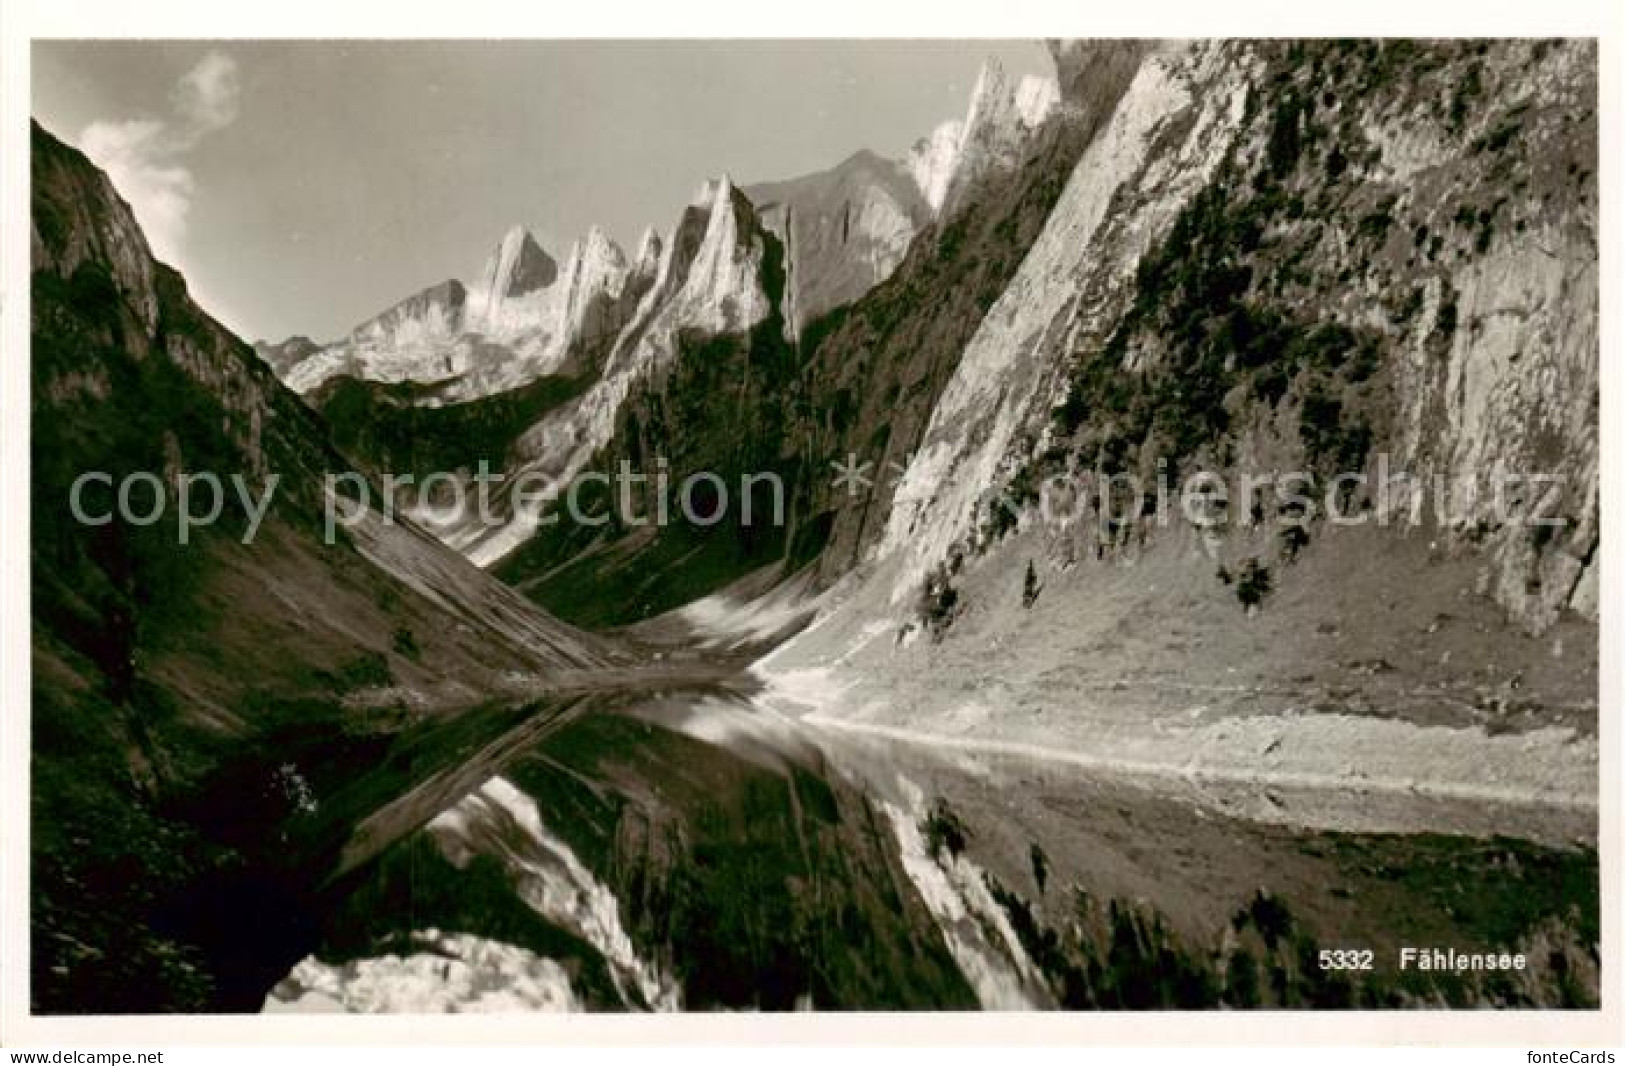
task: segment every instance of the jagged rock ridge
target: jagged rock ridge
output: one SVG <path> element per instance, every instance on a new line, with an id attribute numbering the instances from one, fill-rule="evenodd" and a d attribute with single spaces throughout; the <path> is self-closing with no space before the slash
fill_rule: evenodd
<path id="1" fill-rule="evenodd" d="M 768 316 L 774 301 L 765 288 L 764 267 L 770 236 L 761 226 L 750 202 L 726 175 L 700 187 L 661 254 L 654 280 L 608 354 L 601 375 L 581 398 L 549 413 L 518 440 L 521 459 L 513 472 L 514 479 L 544 475 L 556 485 L 568 483 L 613 436 L 617 414 L 632 389 L 657 374 L 676 356 L 678 335 L 688 331 L 714 335 L 745 332 Z M 535 531 L 539 510 L 511 509 L 504 524 L 493 529 L 459 523 L 441 534 L 476 562 L 485 565 L 509 553 Z"/>

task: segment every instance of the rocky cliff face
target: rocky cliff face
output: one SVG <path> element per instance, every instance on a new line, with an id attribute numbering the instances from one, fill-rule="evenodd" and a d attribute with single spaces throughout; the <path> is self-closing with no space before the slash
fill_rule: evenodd
<path id="1" fill-rule="evenodd" d="M 819 570 L 832 581 L 878 536 L 894 478 L 921 433 L 966 341 L 1015 273 L 1083 150 L 1112 109 L 1075 107 L 1033 131 L 1022 164 L 988 170 L 953 219 L 938 219 L 919 232 L 896 269 L 864 296 L 780 336 L 767 323 L 749 333 L 689 344 L 646 386 L 628 394 L 615 415 L 616 428 L 593 468 L 611 470 L 624 458 L 646 469 L 657 457 L 666 460 L 672 484 L 703 470 L 737 485 L 742 477 L 773 472 L 786 484 L 788 516 L 781 527 L 712 529 L 696 540 L 692 530 L 672 529 L 620 538 L 620 534 L 554 528 L 504 559 L 497 572 L 555 610 L 596 623 L 647 617 L 772 563 L 793 570 L 822 553 Z M 873 487 L 855 497 L 830 482 L 831 463 L 861 462 Z M 793 264 L 787 272 L 779 314 L 788 319 L 796 289 Z M 577 587 L 617 588 L 624 579 L 629 594 L 582 597 Z M 1114 87 L 1120 94 L 1128 79 L 1119 71 Z"/>
<path id="2" fill-rule="evenodd" d="M 596 227 L 572 249 L 562 273 L 524 228 L 515 226 L 493 252 L 475 285 L 459 294 L 439 285 L 360 326 L 349 337 L 292 362 L 282 373 L 296 390 L 307 394 L 339 376 L 384 383 L 432 386 L 435 403 L 468 401 L 525 386 L 543 376 L 592 372 L 630 320 L 660 264 L 666 241 L 651 227 L 631 261 Z M 994 171 L 1010 168 L 1059 102 L 1055 79 L 1030 77 L 1013 84 L 995 63 L 982 69 L 963 118 L 946 124 L 920 144 L 906 162 L 886 160 L 864 150 L 826 172 L 752 186 L 744 191 L 765 226 L 786 248 L 786 326 L 792 335 L 829 312 L 862 296 L 896 269 L 919 230 L 940 213 L 953 189 L 964 190 Z"/>
<path id="3" fill-rule="evenodd" d="M 1479 924 L 1454 911 L 1466 871 L 1524 870 L 1496 895 L 1494 925 L 1550 962 L 1526 987 L 1454 989 L 1448 1002 L 1588 1003 L 1595 980 L 1594 856 L 1406 835 L 1421 829 L 1488 836 L 1517 821 L 1568 845 L 1594 831 L 1598 546 L 1597 52 L 1590 42 L 1228 41 L 1153 45 L 1124 41 L 1056 43 L 1057 80 L 1016 85 L 986 70 L 963 120 L 942 128 L 905 167 L 862 155 L 824 174 L 742 192 L 726 176 L 704 186 L 669 233 L 648 232 L 630 262 L 600 233 L 578 242 L 561 270 L 521 231 L 504 240 L 479 286 L 437 285 L 292 367 L 351 456 L 334 451 L 322 420 L 271 376 L 301 343 L 250 351 L 191 304 L 179 275 L 153 261 L 126 205 L 85 159 L 37 131 L 34 146 L 34 996 L 42 1008 L 243 1007 L 314 945 L 302 883 L 332 855 L 382 857 L 328 931 L 333 951 L 375 961 L 410 937 L 455 955 L 524 931 L 521 970 L 557 956 L 540 1003 L 667 1004 L 675 973 L 690 1004 L 784 1007 L 819 980 L 824 1003 L 1349 1006 L 1356 993 L 1298 965 L 1318 942 L 1254 887 L 1257 867 L 1292 862 L 1292 881 L 1353 886 L 1318 916 L 1345 933 L 1349 899 L 1422 944 Z M 814 619 L 759 666 L 769 704 L 920 747 L 954 747 L 985 796 L 975 849 L 1009 831 L 1008 794 L 1062 762 L 1183 782 L 1215 804 L 1216 834 L 1183 834 L 1188 797 L 1126 788 L 1068 851 L 1107 883 L 1092 903 L 1061 891 L 1012 894 L 1038 837 L 1009 835 L 997 881 L 959 859 L 957 819 L 913 796 L 879 806 L 801 773 L 762 773 L 753 739 L 728 759 L 631 718 L 497 698 L 556 672 L 621 664 L 613 649 L 532 608 L 536 600 L 591 625 L 710 626 L 723 646 L 736 610 L 720 588 L 775 595 L 739 629 L 758 639 Z M 560 484 L 589 466 L 782 475 L 791 497 L 783 528 L 544 530 L 515 508 L 489 529 L 461 514 L 435 531 L 490 574 L 411 527 L 316 540 L 319 475 L 356 457 L 398 470 L 457 467 L 488 451 L 509 474 Z M 187 552 L 132 524 L 86 530 L 63 517 L 67 486 L 84 469 L 243 470 L 252 489 L 280 476 L 286 501 L 252 544 L 230 523 Z M 1235 488 L 1251 475 L 1359 476 L 1317 502 L 1238 493 L 1188 509 L 1065 505 L 1114 477 L 1173 483 L 1204 471 Z M 422 790 L 403 771 L 557 715 L 559 745 L 512 780 L 448 772 Z M 998 920 L 1031 1001 L 989 983 L 964 905 Z M 1153 909 L 1121 908 L 1150 884 L 1176 909 L 1208 891 L 1209 923 L 1176 936 Z M 419 892 L 460 936 L 399 929 L 399 894 Z M 864 931 L 885 967 L 842 969 L 848 925 Z M 1171 958 L 1190 981 L 1154 992 L 1121 974 L 1166 973 Z M 750 725 L 692 719 L 696 733 L 751 738 Z M 423 977 L 451 969 L 426 951 L 396 962 Z M 1362 992 L 1370 1006 L 1413 1003 L 1414 988 Z M 1388 897 L 1400 866 L 1437 881 Z M 329 983 L 326 953 L 294 973 Z M 1254 959 L 1282 977 L 1261 997 Z M 1202 840 L 1228 855 L 1188 866 Z M 357 812 L 388 815 L 351 837 Z M 802 869 L 799 887 L 761 872 Z M 591 812 L 555 824 L 542 809 Z"/>
<path id="4" fill-rule="evenodd" d="M 487 311 L 499 310 L 500 300 L 523 296 L 552 285 L 558 274 L 557 265 L 523 226 L 516 226 L 510 229 L 489 259 L 482 273 L 478 290 L 488 301 Z"/>
<path id="5" fill-rule="evenodd" d="M 647 228 L 640 239 L 638 248 L 632 263 L 633 275 L 652 278 L 658 270 L 663 250 L 666 242 L 653 226 Z"/>
<path id="6" fill-rule="evenodd" d="M 953 119 L 943 123 L 913 145 L 909 153 L 906 164 L 910 174 L 933 213 L 941 210 L 956 168 L 964 127 L 963 120 Z"/>
<path id="7" fill-rule="evenodd" d="M 810 438 L 822 451 L 817 467 L 854 457 L 872 464 L 874 485 L 854 495 L 815 485 L 808 509 L 828 525 L 828 547 L 819 564 L 822 575 L 830 581 L 864 558 L 884 529 L 895 489 L 971 339 L 1009 286 L 1052 216 L 1084 154 L 1100 136 L 1137 70 L 1144 48 L 1133 42 L 1098 42 L 1087 45 L 1098 73 L 1089 95 L 1060 110 L 1032 135 L 1020 164 L 993 168 L 976 181 L 955 215 L 939 219 L 935 238 L 920 241 L 890 281 L 828 324 L 827 336 L 808 354 L 815 407 L 826 414 Z"/>
<path id="8" fill-rule="evenodd" d="M 1594 161 L 1587 153 L 1586 58 L 1570 45 L 1341 47 L 1069 41 L 1050 45 L 1057 75 L 1015 84 L 994 65 L 982 70 L 963 119 L 944 125 L 900 165 L 863 153 L 821 175 L 749 188 L 734 211 L 715 211 L 728 182 L 709 187 L 668 241 L 648 233 L 603 329 L 602 380 L 575 402 L 540 416 L 514 447 L 527 468 L 568 475 L 614 441 L 624 453 L 623 403 L 672 364 L 683 331 L 741 339 L 776 308 L 804 374 L 779 398 L 758 395 L 766 375 L 735 391 L 788 441 L 783 450 L 809 471 L 852 455 L 903 474 L 850 501 L 809 480 L 795 492 L 829 547 L 819 567 L 827 580 L 875 554 L 906 558 L 893 592 L 901 603 L 936 569 L 981 550 L 1029 519 L 1038 480 L 1126 470 L 1148 475 L 1156 457 L 1178 469 L 1350 465 L 1369 476 L 1378 454 L 1428 485 L 1384 506 L 1433 510 L 1447 550 L 1484 561 L 1481 587 L 1534 631 L 1570 607 L 1594 616 L 1596 538 Z M 1514 491 L 1514 515 L 1493 513 L 1495 470 L 1564 471 L 1566 483 L 1538 501 L 1556 522 L 1529 532 L 1536 492 Z M 453 541 L 486 562 L 510 553 L 529 531 L 457 530 Z M 782 277 L 769 277 L 753 228 L 783 252 Z M 781 405 L 819 413 L 786 422 Z M 647 437 L 646 409 L 627 425 Z M 1548 416 L 1529 397 L 1556 396 Z M 1424 99 L 1406 77 L 1436 91 Z"/>
<path id="9" fill-rule="evenodd" d="M 451 278 L 410 297 L 356 327 L 345 340 L 324 347 L 286 371 L 286 381 L 295 391 L 306 392 L 338 374 L 351 373 L 382 381 L 442 381 L 468 372 L 477 348 L 465 338 L 464 329 L 470 295 L 461 282 Z"/>
<path id="10" fill-rule="evenodd" d="M 789 713 L 817 715 L 819 724 L 907 744 L 1020 756 L 1198 784 L 1241 783 L 1246 818 L 1342 831 L 1440 832 L 1442 823 L 1404 809 L 1423 794 L 1459 796 L 1465 819 L 1493 810 L 1497 826 L 1443 830 L 1595 840 L 1599 657 L 1597 578 L 1596 50 L 1589 41 L 1202 42 L 1145 48 L 1118 68 L 1130 79 L 1113 98 L 1087 78 L 1067 79 L 1056 123 L 1081 107 L 1104 106 L 1105 120 L 1060 177 L 1063 187 L 1027 240 L 1012 242 L 996 224 L 987 248 L 1016 245 L 1021 261 L 950 356 L 924 427 L 881 418 L 860 459 L 898 460 L 895 491 L 882 479 L 823 499 L 832 518 L 804 628 L 755 667 Z M 916 274 L 913 255 L 888 283 L 851 309 L 848 323 L 876 314 Z M 745 584 L 680 615 L 695 622 L 740 616 Z M 963 304 L 938 277 L 935 317 Z M 923 329 L 906 310 L 882 330 Z M 961 218 L 974 222 L 987 200 L 973 196 Z M 1061 49 L 1078 71 L 1103 69 Z"/>
<path id="11" fill-rule="evenodd" d="M 1189 71 L 1168 53 L 1153 54 L 1139 67 L 1106 124 L 1079 159 L 1058 202 L 1018 272 L 969 340 L 898 488 L 878 551 L 905 552 L 912 562 L 899 577 L 897 597 L 911 595 L 972 526 L 977 505 L 1000 480 L 1003 466 L 1030 410 L 1048 410 L 1059 371 L 1059 352 L 1072 350 L 1078 330 L 1120 312 L 1140 253 L 1170 225 L 1185 198 L 1196 192 L 1222 156 L 1242 117 L 1247 91 L 1245 60 L 1213 48 Z M 1130 182 L 1136 186 L 1132 199 L 1118 194 Z M 1138 207 L 1108 215 L 1110 208 L 1127 203 Z M 1160 184 L 1154 189 L 1137 187 L 1148 178 Z"/>
<path id="12" fill-rule="evenodd" d="M 462 328 L 468 294 L 461 282 L 450 278 L 403 301 L 357 327 L 351 334 L 351 340 L 357 344 L 377 346 L 414 347 L 448 339 L 456 335 Z"/>
<path id="13" fill-rule="evenodd" d="M 1584 42 L 1079 43 L 1057 46 L 1061 95 L 1017 162 L 995 167 L 866 295 L 774 345 L 760 335 L 690 348 L 647 388 L 624 395 L 602 459 L 668 457 L 674 477 L 748 463 L 786 476 L 792 519 L 776 544 L 738 529 L 701 543 L 673 534 L 549 534 L 504 557 L 498 572 L 541 602 L 599 625 L 645 618 L 762 568 L 745 588 L 760 590 L 817 557 L 810 583 L 831 586 L 828 628 L 791 644 L 784 661 L 890 680 L 852 696 L 922 726 L 949 705 L 1000 733 L 969 669 L 960 695 L 935 687 L 965 661 L 996 654 L 1034 665 L 1004 697 L 1041 725 L 1070 705 L 1046 695 L 1088 661 L 1103 688 L 1126 676 L 1201 690 L 1215 672 L 1235 672 L 1245 707 L 1365 707 L 1417 723 L 1545 733 L 1490 746 L 1483 757 L 1541 768 L 1516 788 L 1584 779 L 1589 749 L 1574 749 L 1578 779 L 1558 773 L 1566 728 L 1595 728 L 1597 428 L 1595 54 Z M 1131 511 L 1089 505 L 1112 479 L 1134 478 L 1154 497 Z M 1195 474 L 1219 478 L 1230 498 L 1183 509 L 1180 488 Z M 1281 476 L 1310 477 L 1310 509 L 1281 495 Z M 1366 754 L 1413 743 L 1383 725 L 1373 729 Z M 832 487 L 833 464 L 856 462 L 866 483 Z M 888 651 L 928 631 L 948 649 Z M 1500 473 L 1556 479 L 1507 482 L 1497 504 Z M 583 588 L 626 592 L 585 602 Z M 1049 628 L 1028 620 L 1040 602 Z M 1144 720 L 1167 708 L 1147 699 Z"/>
<path id="14" fill-rule="evenodd" d="M 514 226 L 487 260 L 479 282 L 473 291 L 468 315 L 460 326 L 487 338 L 509 337 L 526 330 L 547 329 L 556 325 L 549 321 L 552 301 L 548 291 L 558 278 L 558 266 L 522 226 Z"/>
<path id="15" fill-rule="evenodd" d="M 573 245 L 565 268 L 559 309 L 560 333 L 578 343 L 589 344 L 601 342 L 620 325 L 614 317 L 604 313 L 621 295 L 627 283 L 629 270 L 624 253 L 599 227 L 593 227 L 584 240 Z"/>
<path id="16" fill-rule="evenodd" d="M 344 399 L 339 418 L 378 417 L 387 423 L 376 432 L 347 423 L 338 434 L 364 448 L 398 437 L 397 428 L 419 417 L 395 414 L 403 401 L 418 405 L 479 405 L 451 422 L 508 425 L 527 395 L 561 396 L 565 380 L 595 383 L 566 408 L 536 407 L 529 430 L 496 449 L 511 464 L 522 455 L 523 471 L 571 474 L 608 441 L 630 388 L 671 363 L 683 332 L 744 339 L 771 312 L 779 314 L 788 344 L 799 345 L 802 333 L 891 278 L 953 189 L 967 203 L 971 188 L 1009 179 L 1058 105 L 1058 87 L 1052 78 L 1030 78 L 1013 85 L 994 64 L 979 76 L 964 119 L 943 128 L 933 160 L 899 163 L 863 151 L 824 173 L 737 190 L 727 178 L 703 188 L 694 204 L 718 231 L 701 232 L 689 217 L 668 237 L 647 231 L 631 263 L 598 229 L 574 247 L 556 280 L 548 257 L 517 227 L 491 256 L 483 281 L 467 294 L 459 314 L 434 317 L 421 297 L 288 371 L 289 382 L 324 405 L 335 395 Z M 484 563 L 508 552 L 530 535 L 524 525 L 501 531 L 472 529 L 461 518 L 438 525 L 440 533 Z M 767 238 L 780 250 L 771 262 L 758 251 L 742 256 L 736 250 Z M 497 457 L 470 453 L 454 469 Z M 1095 121 L 1086 114 L 1068 124 L 1079 129 Z M 715 203 L 738 201 L 729 212 L 711 210 Z M 744 213 L 752 220 L 743 230 L 734 220 Z M 1009 266 L 1002 254 L 992 276 Z"/>
<path id="17" fill-rule="evenodd" d="M 627 293 L 628 271 L 623 251 L 596 226 L 584 238 L 573 243 L 561 270 L 548 269 L 545 282 L 535 273 L 529 287 L 516 294 L 500 295 L 501 284 L 477 297 L 485 312 L 473 318 L 484 355 L 456 384 L 449 398 L 464 399 L 498 395 L 552 375 L 579 373 L 596 362 L 596 356 L 620 328 L 635 306 L 636 293 Z"/>

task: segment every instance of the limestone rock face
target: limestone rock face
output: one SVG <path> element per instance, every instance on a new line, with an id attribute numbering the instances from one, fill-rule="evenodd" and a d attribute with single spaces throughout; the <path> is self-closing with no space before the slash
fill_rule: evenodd
<path id="1" fill-rule="evenodd" d="M 651 226 L 645 229 L 630 269 L 634 275 L 652 277 L 658 269 L 665 242 L 655 227 Z"/>
<path id="2" fill-rule="evenodd" d="M 567 368 L 591 376 L 580 396 L 541 417 L 520 436 L 521 467 L 569 477 L 609 440 L 624 399 L 677 358 L 680 335 L 742 335 L 777 312 L 792 343 L 828 311 L 874 296 L 884 331 L 864 337 L 858 327 L 812 357 L 820 402 L 863 395 L 830 361 L 861 364 L 895 334 L 927 348 L 937 339 L 920 309 L 952 287 L 930 268 L 937 238 L 999 195 L 1012 200 L 968 236 L 981 260 L 1001 263 L 995 284 L 940 310 L 958 321 L 950 349 L 880 387 L 926 398 L 904 429 L 891 412 L 859 420 L 906 436 L 907 471 L 851 532 L 845 513 L 833 521 L 841 558 L 897 557 L 895 596 L 910 598 L 927 573 L 958 553 L 988 549 L 996 501 L 1048 455 L 1087 451 L 1100 436 L 1135 460 L 1177 442 L 1190 462 L 1301 464 L 1330 448 L 1352 455 L 1367 446 L 1434 480 L 1451 504 L 1437 526 L 1439 550 L 1483 560 L 1482 589 L 1533 631 L 1567 610 L 1596 613 L 1597 315 L 1595 152 L 1584 141 L 1595 120 L 1594 56 L 1578 44 L 1276 46 L 1261 42 L 1152 43 L 1115 40 L 1051 42 L 1054 77 L 1011 79 L 994 63 L 983 67 L 962 117 L 943 123 L 900 161 L 860 152 L 825 172 L 738 189 L 726 176 L 706 184 L 670 230 L 648 229 L 629 258 L 596 231 L 577 243 L 553 283 L 503 298 L 503 325 L 472 326 L 483 291 L 470 291 L 460 328 L 428 298 L 368 326 L 395 346 L 389 356 L 341 364 L 375 374 L 410 364 L 420 337 L 437 337 L 413 374 L 451 376 L 453 397 L 479 396 Z M 1538 503 L 1532 488 L 1515 495 L 1513 522 L 1494 507 L 1496 469 L 1562 472 L 1553 533 L 1530 534 L 1522 521 Z M 521 524 L 498 530 L 458 527 L 447 536 L 482 563 L 500 558 L 530 534 Z M 1228 272 L 1202 313 L 1150 312 L 1217 267 Z M 1053 413 L 1074 399 L 1080 376 L 1100 385 L 1061 430 Z M 1245 347 L 1265 328 L 1269 346 L 1215 355 L 1219 329 L 1227 345 Z M 1142 391 L 1126 422 L 1099 412 Z M 1431 97 L 1405 91 L 1394 70 L 1433 87 Z M 1451 103 L 1446 87 L 1477 84 L 1478 98 Z M 1225 237 L 1212 254 L 1200 250 L 1203 225 Z M 1160 291 L 1148 261 L 1183 282 Z M 1305 362 L 1311 336 L 1326 365 Z M 1109 349 L 1111 372 L 1086 361 Z M 523 238 L 505 261 L 526 261 Z M 325 349 L 292 371 L 323 364 Z"/>
<path id="3" fill-rule="evenodd" d="M 333 378 L 346 375 L 374 382 L 432 385 L 439 401 L 467 400 L 511 389 L 561 370 L 575 347 L 604 343 L 603 333 L 617 325 L 616 306 L 628 274 L 623 251 L 597 226 L 573 245 L 563 271 L 522 226 L 512 227 L 488 259 L 477 286 L 470 290 L 454 279 L 432 287 L 357 327 L 348 337 L 306 355 L 281 371 L 289 386 L 308 394 Z"/>
<path id="4" fill-rule="evenodd" d="M 555 282 L 558 276 L 557 264 L 536 242 L 530 233 L 521 226 L 512 227 L 488 258 L 479 282 L 472 291 L 467 327 L 490 337 L 511 335 L 529 328 L 546 328 L 550 301 L 543 295 Z"/>
<path id="5" fill-rule="evenodd" d="M 37 197 L 49 210 L 36 210 L 31 217 L 31 269 L 71 277 L 83 263 L 105 264 L 116 287 L 133 308 L 144 330 L 155 329 L 158 312 L 153 255 L 130 207 L 103 172 L 59 151 L 35 151 L 32 157 L 33 186 L 51 193 L 50 197 Z M 37 143 L 57 143 L 37 125 L 33 136 Z"/>
<path id="6" fill-rule="evenodd" d="M 467 370 L 475 349 L 462 341 L 471 296 L 459 280 L 450 279 L 417 293 L 354 328 L 348 337 L 309 355 L 286 371 L 283 378 L 293 390 L 306 393 L 334 376 L 347 373 L 380 381 L 432 381 L 454 376 Z"/>
<path id="7" fill-rule="evenodd" d="M 673 295 L 669 318 L 712 332 L 738 332 L 760 321 L 768 312 L 768 301 L 760 279 L 764 247 L 753 206 L 727 175 L 705 183 L 696 195 L 692 203 L 705 211 L 706 228 L 692 260 L 684 271 L 682 285 Z"/>
<path id="8" fill-rule="evenodd" d="M 595 371 L 664 269 L 674 265 L 682 281 L 683 318 L 693 327 L 723 333 L 747 328 L 767 314 L 753 266 L 734 255 L 733 211 L 709 212 L 719 231 L 698 236 L 695 248 L 671 255 L 679 234 L 647 229 L 630 259 L 596 226 L 572 247 L 561 268 L 523 225 L 510 227 L 473 283 L 443 282 L 368 320 L 339 341 L 277 356 L 277 371 L 295 390 L 308 395 L 337 377 L 424 387 L 431 403 L 463 402 L 515 389 L 548 375 Z M 980 73 L 963 118 L 944 123 L 900 162 L 863 150 L 826 172 L 752 186 L 741 195 L 728 178 L 706 184 L 695 203 L 703 208 L 738 195 L 782 247 L 785 271 L 782 312 L 789 337 L 831 309 L 856 300 L 896 270 L 920 229 L 991 170 L 1018 162 L 1028 138 L 1056 109 L 1060 93 L 1055 79 L 1030 77 L 1014 83 L 991 62 Z"/>
<path id="9" fill-rule="evenodd" d="M 1055 78 L 1027 75 L 1017 85 L 1015 95 L 1015 109 L 1021 125 L 1030 130 L 1042 124 L 1060 103 L 1059 85 Z"/>
<path id="10" fill-rule="evenodd" d="M 453 336 L 461 329 L 468 294 L 461 282 L 451 279 L 430 287 L 398 304 L 355 328 L 350 338 L 358 343 L 410 345 Z"/>
<path id="11" fill-rule="evenodd" d="M 302 698 L 314 676 L 333 679 L 333 696 L 303 718 L 313 737 L 342 737 L 379 724 L 371 712 L 346 698 L 368 682 L 340 677 L 364 655 L 413 698 L 454 709 L 498 698 L 520 676 L 601 666 L 615 653 L 598 639 L 562 625 L 410 524 L 387 525 L 374 513 L 341 538 L 323 535 L 320 518 L 330 475 L 349 468 L 318 415 L 276 377 L 263 358 L 194 303 L 179 272 L 152 259 L 147 240 L 106 174 L 36 124 L 31 135 L 32 271 L 29 303 L 33 464 L 31 475 L 32 718 L 42 742 L 33 752 L 36 809 L 82 815 L 36 836 L 37 889 L 51 904 L 33 914 L 37 965 L 31 993 L 35 1009 L 50 1013 L 248 1010 L 235 962 L 270 942 L 234 926 L 183 917 L 204 894 L 230 913 L 255 912 L 263 878 L 228 887 L 188 857 L 212 846 L 207 807 L 168 803 L 202 783 L 280 765 L 296 806 L 264 809 L 233 838 L 240 856 L 291 856 L 294 819 L 318 803 L 284 749 L 286 720 L 275 708 Z M 114 480 L 139 472 L 170 484 L 205 471 L 257 503 L 253 519 L 230 502 L 206 512 L 187 534 L 113 519 L 93 527 L 71 513 L 72 487 L 84 471 L 107 471 Z M 459 287 L 442 289 L 380 324 L 380 332 L 455 314 Z M 104 876 L 113 856 L 165 874 L 142 884 Z M 385 661 L 377 639 L 391 633 L 403 635 Z M 291 925 L 271 924 L 269 938 L 293 934 Z M 86 959 L 99 960 L 96 975 L 85 977 Z M 277 922 L 261 907 L 255 921 Z"/>

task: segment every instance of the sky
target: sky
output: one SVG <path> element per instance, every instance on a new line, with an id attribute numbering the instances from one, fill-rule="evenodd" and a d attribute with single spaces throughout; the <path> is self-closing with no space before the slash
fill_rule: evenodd
<path id="1" fill-rule="evenodd" d="M 1024 41 L 148 41 L 36 41 L 32 54 L 33 116 L 103 166 L 132 206 L 158 256 L 182 271 L 199 303 L 245 339 L 335 338 L 402 298 L 452 276 L 469 283 L 508 227 L 524 223 L 561 264 L 572 240 L 597 223 L 630 251 L 647 225 L 668 228 L 703 180 L 727 171 L 741 185 L 822 170 L 864 147 L 896 158 L 943 120 L 961 117 L 982 61 L 996 57 L 1012 76 L 1049 71 L 1042 45 Z"/>

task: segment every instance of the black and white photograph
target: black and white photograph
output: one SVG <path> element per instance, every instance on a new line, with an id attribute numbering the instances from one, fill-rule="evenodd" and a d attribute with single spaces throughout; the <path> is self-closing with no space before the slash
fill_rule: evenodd
<path id="1" fill-rule="evenodd" d="M 1619 223 L 1602 153 L 1602 53 L 1596 36 L 857 37 L 850 28 L 817 38 L 44 37 L 26 42 L 26 137 L 7 144 L 27 183 L 27 291 L 4 294 L 27 350 L 8 346 L 26 485 L 6 504 L 27 537 L 5 600 L 28 697 L 6 726 L 26 775 L 5 856 L 25 922 L 5 952 L 29 1019 L 234 1015 L 242 1029 L 348 1015 L 977 1012 L 1378 1017 L 1475 1019 L 1618 1016 L 1609 976 L 1616 722 L 1601 699 L 1603 222 Z M 7 214 L 7 255 L 21 259 L 21 219 Z"/>

